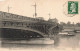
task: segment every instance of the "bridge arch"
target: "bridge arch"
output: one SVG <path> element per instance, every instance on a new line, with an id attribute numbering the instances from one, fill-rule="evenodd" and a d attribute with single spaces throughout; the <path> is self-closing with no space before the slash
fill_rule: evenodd
<path id="1" fill-rule="evenodd" d="M 33 36 L 33 37 L 36 36 L 36 37 L 41 37 L 42 38 L 42 37 L 44 38 L 46 36 L 44 36 L 44 33 L 41 32 L 36 30 L 38 30 L 30 29 L 30 28 L 25 28 L 25 27 L 7 27 L 5 26 L 5 27 L 1 27 L 1 29 L 7 29 L 9 31 L 12 31 L 8 29 L 13 29 L 14 32 L 15 32 L 19 30 L 19 32 L 22 32 L 23 35 L 25 33 L 25 35 L 27 35 L 31 37 Z M 31 36 L 31 35 L 33 35 Z M 32 33 L 31 32 L 32 32 Z M 30 33 L 30 34 L 29 34 Z"/>

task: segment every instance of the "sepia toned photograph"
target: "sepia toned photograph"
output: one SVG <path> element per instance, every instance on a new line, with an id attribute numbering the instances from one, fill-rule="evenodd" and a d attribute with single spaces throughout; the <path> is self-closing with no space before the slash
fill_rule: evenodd
<path id="1" fill-rule="evenodd" d="M 80 0 L 0 0 L 0 51 L 80 51 Z"/>

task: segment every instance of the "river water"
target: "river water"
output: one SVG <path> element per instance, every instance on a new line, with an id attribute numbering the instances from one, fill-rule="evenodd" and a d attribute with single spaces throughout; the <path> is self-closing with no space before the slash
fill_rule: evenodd
<path id="1" fill-rule="evenodd" d="M 2 49 L 6 50 L 4 49 L 11 51 L 9 50 L 14 50 L 17 51 L 15 50 L 19 51 L 17 50 L 22 51 L 24 50 L 25 51 L 27 50 L 32 51 L 34 50 L 35 51 L 39 50 L 37 51 L 41 50 L 39 51 L 45 51 L 43 50 L 48 51 L 49 50 L 50 51 L 54 51 L 52 50 L 57 51 L 61 51 L 59 50 L 63 51 L 61 50 L 65 51 L 70 50 L 76 51 L 80 51 L 79 47 L 80 49 L 80 33 L 76 33 L 75 36 L 70 36 L 56 35 L 54 38 L 54 44 L 47 45 L 43 45 L 33 44 L 29 45 L 31 44 L 1 44 L 1 48 L 0 49 L 4 50 Z M 53 39 L 53 38 L 52 37 L 52 39 Z"/>

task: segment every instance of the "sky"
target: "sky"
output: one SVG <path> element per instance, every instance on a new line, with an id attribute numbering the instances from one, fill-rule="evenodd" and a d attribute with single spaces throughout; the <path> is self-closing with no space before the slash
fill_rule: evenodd
<path id="1" fill-rule="evenodd" d="M 68 7 L 66 7 L 67 1 L 73 1 L 71 0 L 0 0 L 0 11 L 8 12 L 8 5 L 10 7 L 9 12 L 15 14 L 26 16 L 30 17 L 34 17 L 33 16 L 35 10 L 34 6 L 31 5 L 34 5 L 36 2 L 37 6 L 37 17 L 42 17 L 46 20 L 50 19 L 49 18 L 49 14 L 48 16 L 49 12 L 51 14 L 50 17 L 52 19 L 56 18 L 60 21 L 58 22 L 65 22 L 65 23 L 69 21 L 73 23 L 73 22 L 76 23 L 80 22 L 80 10 L 78 10 L 79 13 L 72 17 L 66 15 L 64 14 L 68 12 L 66 11 L 65 13 L 64 10 Z M 80 5 L 80 0 L 72 0 L 74 1 L 78 1 L 79 4 L 77 5 Z M 77 8 L 80 9 L 80 6 Z M 66 8 L 64 8 L 65 6 Z"/>

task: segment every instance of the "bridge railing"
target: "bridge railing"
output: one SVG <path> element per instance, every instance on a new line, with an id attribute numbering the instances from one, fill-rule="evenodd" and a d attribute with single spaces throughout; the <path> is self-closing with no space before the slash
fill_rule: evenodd
<path id="1" fill-rule="evenodd" d="M 0 11 L 0 20 L 4 19 L 8 20 L 12 20 L 23 21 L 42 21 L 40 19 L 36 19 L 29 17 L 20 15 L 9 13 Z"/>

